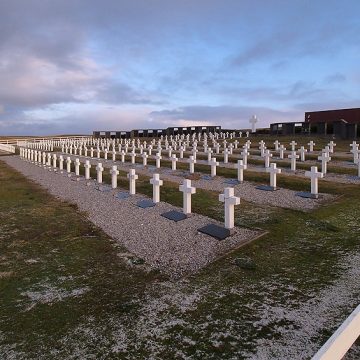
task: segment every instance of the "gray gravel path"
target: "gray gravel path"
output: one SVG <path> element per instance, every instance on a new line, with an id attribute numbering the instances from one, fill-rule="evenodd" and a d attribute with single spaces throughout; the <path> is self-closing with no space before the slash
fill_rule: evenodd
<path id="1" fill-rule="evenodd" d="M 138 195 L 132 196 L 124 200 L 119 200 L 113 196 L 120 191 L 101 192 L 96 189 L 94 181 L 89 187 L 84 181 L 72 181 L 66 175 L 52 172 L 22 160 L 17 156 L 1 157 L 1 159 L 14 168 L 49 191 L 53 195 L 62 200 L 76 204 L 81 211 L 85 212 L 90 220 L 105 231 L 110 236 L 126 247 L 130 252 L 143 259 L 153 268 L 158 269 L 172 278 L 177 278 L 197 271 L 224 254 L 259 236 L 262 232 L 243 228 L 235 227 L 233 235 L 221 242 L 209 236 L 199 233 L 197 229 L 209 223 L 221 224 L 207 217 L 196 214 L 192 214 L 188 219 L 175 223 L 159 215 L 167 211 L 180 209 L 166 203 L 161 202 L 152 208 L 142 209 L 136 206 L 136 202 L 145 197 Z"/>

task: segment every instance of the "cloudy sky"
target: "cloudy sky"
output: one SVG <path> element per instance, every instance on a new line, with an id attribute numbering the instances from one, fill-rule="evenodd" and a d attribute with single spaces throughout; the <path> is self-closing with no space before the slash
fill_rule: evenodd
<path id="1" fill-rule="evenodd" d="M 197 124 L 213 124 L 234 128 L 248 127 L 251 115 L 256 114 L 262 127 L 277 121 L 302 121 L 305 111 L 333 108 L 360 107 L 360 0 L 354 0 L 251 0 L 13 0 L 0 0 L 0 134 L 50 134 L 89 133 L 95 130 L 125 130 L 139 128 L 161 128 L 169 126 Z"/>

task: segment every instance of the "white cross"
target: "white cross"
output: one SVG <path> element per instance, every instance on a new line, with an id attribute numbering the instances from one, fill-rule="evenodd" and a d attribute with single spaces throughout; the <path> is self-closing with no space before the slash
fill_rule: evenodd
<path id="1" fill-rule="evenodd" d="M 56 169 L 57 165 L 57 155 L 55 154 L 53 154 L 53 165 L 54 171 Z"/>
<path id="2" fill-rule="evenodd" d="M 211 168 L 211 177 L 215 177 L 216 175 L 216 167 L 219 166 L 219 162 L 217 162 L 215 157 L 213 157 L 209 163 Z"/>
<path id="3" fill-rule="evenodd" d="M 86 160 L 84 165 L 85 171 L 85 179 L 88 180 L 90 179 L 90 171 L 91 165 L 89 160 Z"/>
<path id="4" fill-rule="evenodd" d="M 228 158 L 229 152 L 227 148 L 225 148 L 223 152 L 224 156 L 223 163 L 224 161 L 224 164 L 228 163 Z"/>
<path id="5" fill-rule="evenodd" d="M 101 148 L 97 148 L 97 158 L 100 159 L 101 158 L 100 149 Z"/>
<path id="6" fill-rule="evenodd" d="M 274 145 L 275 147 L 274 146 L 275 151 L 278 151 L 280 143 L 277 139 L 274 143 Z"/>
<path id="7" fill-rule="evenodd" d="M 176 166 L 178 159 L 174 153 L 171 158 L 172 166 L 172 170 L 176 171 L 174 170 L 176 170 Z"/>
<path id="8" fill-rule="evenodd" d="M 125 154 L 126 154 L 124 150 L 122 150 L 120 156 L 121 154 L 121 162 L 124 163 L 125 163 Z"/>
<path id="9" fill-rule="evenodd" d="M 104 170 L 103 165 L 102 167 L 102 163 L 98 163 L 96 167 L 97 175 L 97 183 L 100 184 L 102 183 L 102 174 Z"/>
<path id="10" fill-rule="evenodd" d="M 322 172 L 318 172 L 318 170 L 317 166 L 312 166 L 311 169 L 311 171 L 306 171 L 305 174 L 306 177 L 310 177 L 311 179 L 311 194 L 315 195 L 316 197 L 318 194 L 318 180 L 319 178 L 323 178 L 324 174 Z"/>
<path id="11" fill-rule="evenodd" d="M 131 160 L 131 164 L 135 164 L 135 162 L 136 154 L 134 150 L 132 150 L 132 152 L 130 154 Z"/>
<path id="12" fill-rule="evenodd" d="M 160 153 L 158 152 L 155 157 L 156 161 L 156 168 L 160 168 L 161 166 L 161 161 L 162 157 Z"/>
<path id="13" fill-rule="evenodd" d="M 333 153 L 334 151 L 334 147 L 337 145 L 333 142 L 335 141 L 330 141 L 328 145 L 329 147 L 330 153 Z"/>
<path id="14" fill-rule="evenodd" d="M 297 144 L 294 140 L 290 143 L 291 147 L 291 150 L 294 151 L 296 150 L 296 146 Z"/>
<path id="15" fill-rule="evenodd" d="M 308 150 L 303 147 L 305 146 L 301 146 L 299 150 L 300 155 L 300 159 L 303 163 L 305 160 L 305 154 L 307 151 Z"/>
<path id="16" fill-rule="evenodd" d="M 279 157 L 280 159 L 284 159 L 284 152 L 286 149 L 284 145 L 280 145 L 279 150 Z"/>
<path id="17" fill-rule="evenodd" d="M 257 117 L 255 116 L 257 115 L 253 115 L 251 119 L 249 121 L 252 127 L 252 131 L 250 132 L 255 133 L 256 131 L 256 124 L 258 121 Z"/>
<path id="18" fill-rule="evenodd" d="M 160 180 L 160 175 L 156 173 L 154 174 L 152 179 L 150 179 L 150 184 L 154 185 L 153 186 L 153 202 L 155 203 L 159 203 L 160 201 L 160 186 L 164 185 L 163 184 L 163 180 Z"/>
<path id="19" fill-rule="evenodd" d="M 116 153 L 115 148 L 113 148 L 112 155 L 112 161 L 115 162 L 116 160 Z"/>
<path id="20" fill-rule="evenodd" d="M 239 142 L 240 141 L 236 140 L 234 142 L 234 148 L 237 149 L 238 149 L 238 146 Z"/>
<path id="21" fill-rule="evenodd" d="M 117 176 L 119 175 L 119 171 L 117 170 L 117 166 L 115 165 L 114 164 L 110 170 L 112 186 L 112 189 L 116 189 L 117 187 Z"/>
<path id="22" fill-rule="evenodd" d="M 219 197 L 219 201 L 224 202 L 225 212 L 225 228 L 230 229 L 234 228 L 234 206 L 240 204 L 240 198 L 235 196 L 234 195 L 234 188 L 230 187 L 224 189 L 224 194 L 220 194 Z"/>
<path id="23" fill-rule="evenodd" d="M 59 158 L 59 167 L 60 173 L 63 173 L 63 165 L 64 159 L 62 155 L 60 155 Z"/>
<path id="24" fill-rule="evenodd" d="M 184 147 L 182 146 L 180 146 L 179 151 L 179 158 L 182 159 L 183 157 L 184 151 Z"/>
<path id="25" fill-rule="evenodd" d="M 281 169 L 277 168 L 277 164 L 275 163 L 271 163 L 269 167 L 265 171 L 270 173 L 270 185 L 275 191 L 277 184 L 277 174 L 279 174 L 281 173 Z"/>
<path id="26" fill-rule="evenodd" d="M 79 158 L 76 158 L 75 161 L 75 175 L 78 176 L 80 175 L 80 162 Z"/>
<path id="27" fill-rule="evenodd" d="M 207 159 L 209 163 L 211 161 L 212 155 L 213 152 L 211 148 L 208 148 L 207 153 L 208 159 Z"/>
<path id="28" fill-rule="evenodd" d="M 268 168 L 270 165 L 270 159 L 272 156 L 271 152 L 269 151 L 271 150 L 266 150 L 263 155 L 265 163 L 265 168 Z"/>
<path id="29" fill-rule="evenodd" d="M 312 140 L 307 144 L 309 147 L 309 151 L 312 152 L 314 151 L 315 142 Z"/>
<path id="30" fill-rule="evenodd" d="M 67 168 L 67 173 L 70 174 L 71 172 L 71 158 L 69 157 L 68 156 L 66 160 Z M 45 154 L 44 152 L 43 154 Z"/>
<path id="31" fill-rule="evenodd" d="M 136 180 L 138 179 L 138 175 L 136 174 L 135 173 L 135 169 L 130 169 L 128 175 L 127 173 L 127 177 L 129 180 L 129 194 L 131 195 L 135 195 L 136 191 Z"/>
<path id="32" fill-rule="evenodd" d="M 143 166 L 147 166 L 147 160 L 148 156 L 146 152 L 143 152 L 142 156 L 143 162 Z"/>
<path id="33" fill-rule="evenodd" d="M 94 150 L 91 146 L 90 151 L 90 157 L 93 158 L 94 154 Z"/>
<path id="34" fill-rule="evenodd" d="M 188 160 L 189 164 L 189 168 L 190 174 L 193 174 L 194 172 L 194 165 L 196 162 L 196 161 L 193 156 L 190 156 Z"/>
<path id="35" fill-rule="evenodd" d="M 249 153 L 247 150 L 247 147 L 243 149 L 241 153 L 242 158 L 244 166 L 245 165 L 247 165 L 247 161 Z"/>
<path id="36" fill-rule="evenodd" d="M 322 163 L 322 170 L 321 172 L 325 175 L 327 172 L 327 161 L 328 163 L 331 159 L 331 158 L 326 152 L 322 152 L 322 155 L 318 157 L 318 161 L 319 159 Z"/>
<path id="37" fill-rule="evenodd" d="M 296 161 L 299 157 L 300 156 L 295 153 L 297 152 L 293 150 L 289 156 L 288 154 L 288 158 L 291 159 L 291 169 L 292 171 L 296 171 Z"/>
<path id="38" fill-rule="evenodd" d="M 247 169 L 247 164 L 242 160 L 238 160 L 236 164 L 235 163 L 235 168 L 237 168 L 237 177 L 239 182 L 242 183 L 243 181 L 243 171 Z"/>

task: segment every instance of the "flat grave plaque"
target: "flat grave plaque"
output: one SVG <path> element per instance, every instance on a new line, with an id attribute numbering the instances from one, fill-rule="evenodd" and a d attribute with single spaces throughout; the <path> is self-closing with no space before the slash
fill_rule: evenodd
<path id="1" fill-rule="evenodd" d="M 141 208 L 145 208 L 154 207 L 156 205 L 153 201 L 144 199 L 139 201 L 138 201 L 136 205 Z"/>
<path id="2" fill-rule="evenodd" d="M 115 195 L 114 196 L 114 197 L 121 200 L 126 199 L 130 197 L 130 194 L 127 192 L 119 192 Z"/>
<path id="3" fill-rule="evenodd" d="M 171 211 L 167 212 L 160 215 L 170 220 L 172 220 L 176 222 L 186 219 L 187 217 L 184 213 L 176 211 Z"/>
<path id="4" fill-rule="evenodd" d="M 304 198 L 317 199 L 319 198 L 319 196 L 314 194 L 312 194 L 309 192 L 297 192 L 296 195 L 297 196 Z"/>
<path id="5" fill-rule="evenodd" d="M 96 186 L 96 190 L 103 192 L 110 192 L 112 190 L 111 187 L 107 186 L 100 185 Z"/>
<path id="6" fill-rule="evenodd" d="M 209 175 L 203 175 L 202 177 L 201 175 L 201 180 L 203 180 L 210 181 L 214 179 Z"/>
<path id="7" fill-rule="evenodd" d="M 229 236 L 230 236 L 230 230 L 225 228 L 224 227 L 213 224 L 209 224 L 199 229 L 198 230 L 198 231 L 207 235 L 209 235 L 219 240 L 223 240 Z"/>
<path id="8" fill-rule="evenodd" d="M 257 189 L 264 191 L 275 191 L 280 189 L 278 189 L 268 185 L 258 185 L 260 186 L 256 186 L 256 190 Z"/>
<path id="9" fill-rule="evenodd" d="M 223 182 L 226 184 L 233 186 L 240 184 L 240 182 L 236 179 L 227 179 Z"/>

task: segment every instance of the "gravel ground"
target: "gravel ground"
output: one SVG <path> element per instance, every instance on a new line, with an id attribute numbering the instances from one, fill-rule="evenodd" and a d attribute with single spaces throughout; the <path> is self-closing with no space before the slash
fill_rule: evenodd
<path id="1" fill-rule="evenodd" d="M 281 188 L 275 192 L 259 190 L 255 187 L 258 186 L 244 180 L 244 183 L 240 184 L 234 186 L 235 194 L 244 200 L 258 204 L 264 204 L 278 207 L 289 208 L 297 210 L 307 211 L 315 208 L 326 202 L 334 199 L 334 196 L 327 194 L 320 194 L 319 199 L 313 199 L 303 198 L 296 196 L 297 191 Z M 207 180 L 201 179 L 192 181 L 192 185 L 198 188 L 219 192 L 223 192 L 224 188 L 231 186 L 224 181 L 229 180 L 218 176 L 211 180 Z M 190 173 L 182 170 L 173 171 L 169 168 L 161 168 L 156 170 L 156 172 L 161 174 L 162 179 L 181 184 L 185 176 L 189 177 Z M 103 159 L 85 158 L 91 161 L 92 166 L 101 161 L 104 167 L 110 167 L 114 164 L 118 165 L 118 169 L 127 171 L 135 166 L 128 162 L 123 165 L 120 161 L 114 162 L 108 160 L 106 163 Z M 150 176 L 155 172 L 155 167 L 151 166 L 145 168 L 140 164 L 136 164 L 135 167 L 138 174 Z M 249 165 L 250 170 L 257 169 L 264 171 L 264 168 Z M 73 159 L 79 156 L 65 154 Z M 199 160 L 198 163 L 206 163 L 206 161 Z M 85 157 L 81 157 L 83 164 Z M 231 168 L 231 164 L 224 164 Z M 282 173 L 287 173 L 284 169 Z M 292 174 L 289 169 L 290 177 Z M 319 187 L 321 190 L 321 181 Z M 309 182 L 309 190 L 310 188 L 310 180 Z"/>
<path id="2" fill-rule="evenodd" d="M 248 229 L 235 227 L 232 236 L 222 241 L 217 240 L 209 236 L 199 233 L 197 229 L 210 223 L 221 224 L 207 217 L 196 214 L 192 214 L 185 220 L 175 223 L 159 215 L 170 210 L 182 210 L 171 205 L 162 202 L 151 208 L 143 209 L 136 206 L 136 202 L 145 196 L 135 195 L 123 200 L 119 200 L 113 196 L 120 191 L 101 192 L 97 190 L 93 181 L 89 187 L 84 181 L 72 181 L 65 174 L 54 173 L 22 160 L 17 156 L 11 156 L 1 158 L 8 164 L 45 188 L 53 195 L 62 200 L 76 204 L 80 210 L 85 212 L 90 220 L 96 225 L 102 228 L 109 236 L 118 241 L 134 254 L 143 259 L 153 268 L 158 269 L 172 278 L 177 278 L 197 271 L 224 254 L 261 235 L 261 232 Z"/>

